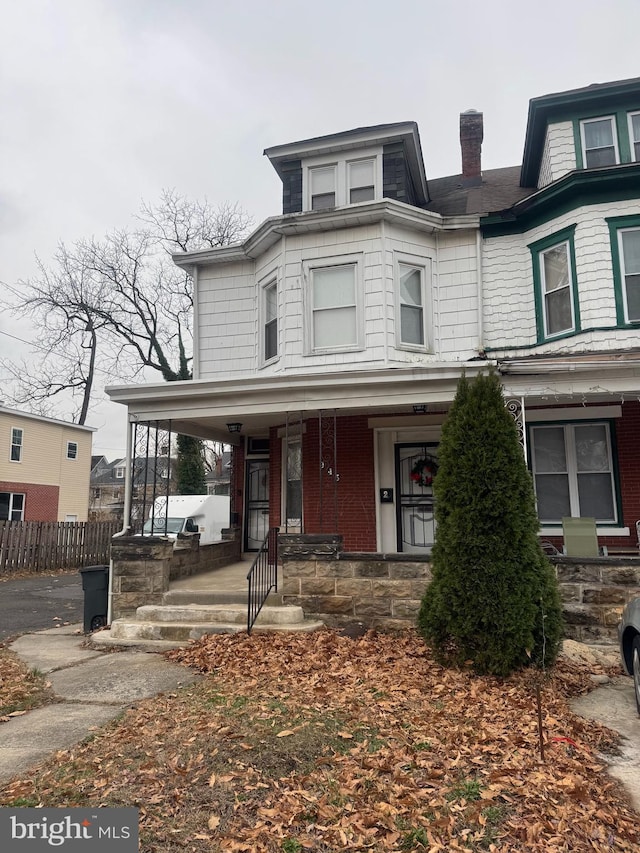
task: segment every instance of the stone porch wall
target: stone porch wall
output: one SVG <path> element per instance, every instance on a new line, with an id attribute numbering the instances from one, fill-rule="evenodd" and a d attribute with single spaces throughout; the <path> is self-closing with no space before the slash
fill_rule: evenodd
<path id="1" fill-rule="evenodd" d="M 220 542 L 200 547 L 196 537 L 189 538 L 188 547 L 175 550 L 172 542 L 160 537 L 143 537 L 137 536 L 113 537 L 111 547 L 112 575 L 112 620 L 132 616 L 140 605 L 161 604 L 163 593 L 168 591 L 170 581 L 219 568 L 240 560 L 240 538 L 238 530 L 223 531 L 224 539 Z"/>
<path id="2" fill-rule="evenodd" d="M 280 557 L 283 567 L 283 603 L 301 605 L 306 615 L 322 619 L 327 625 L 337 627 L 357 623 L 374 628 L 406 628 L 414 625 L 421 599 L 431 578 L 430 564 L 417 555 L 343 552 L 341 536 L 280 534 Z M 640 593 L 640 557 L 617 557 L 581 559 L 556 556 L 550 560 L 555 566 L 562 595 L 566 637 L 586 642 L 616 642 L 617 624 L 624 604 Z"/>
<path id="3" fill-rule="evenodd" d="M 279 538 L 279 551 L 283 569 L 283 603 L 300 605 L 306 614 L 322 619 L 328 626 L 337 627 L 357 623 L 376 628 L 405 628 L 414 624 L 422 596 L 431 577 L 430 567 L 421 556 L 409 555 L 346 552 L 342 551 L 342 536 L 282 534 Z"/>
<path id="4" fill-rule="evenodd" d="M 631 599 L 640 595 L 640 557 L 621 557 L 582 558 L 557 557 L 550 558 L 556 569 L 562 595 L 566 637 L 588 643 L 598 642 L 617 641 L 617 625 L 624 605 Z"/>

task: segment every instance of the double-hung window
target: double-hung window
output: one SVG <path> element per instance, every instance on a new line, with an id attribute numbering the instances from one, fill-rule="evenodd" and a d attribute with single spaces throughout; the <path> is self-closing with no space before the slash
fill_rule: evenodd
<path id="1" fill-rule="evenodd" d="M 605 167 L 620 163 L 615 121 L 615 116 L 607 116 L 582 121 L 580 125 L 582 146 L 583 164 L 585 168 Z"/>
<path id="2" fill-rule="evenodd" d="M 640 112 L 628 113 L 629 141 L 630 141 L 631 157 L 633 161 L 640 161 Z"/>
<path id="3" fill-rule="evenodd" d="M 569 334 L 579 329 L 579 313 L 573 241 L 575 226 L 529 246 L 532 252 L 536 304 L 538 335 L 539 340 L 547 340 L 557 336 Z"/>
<path id="4" fill-rule="evenodd" d="M 361 349 L 361 341 L 359 311 L 359 266 L 356 260 L 352 262 L 323 265 L 310 264 L 307 269 L 309 290 L 308 300 L 309 308 L 310 345 L 306 349 L 313 352 Z"/>
<path id="5" fill-rule="evenodd" d="M 348 173 L 349 203 L 357 203 L 375 199 L 375 159 L 368 159 L 359 161 L 352 161 L 347 164 Z"/>
<path id="6" fill-rule="evenodd" d="M 17 521 L 24 521 L 24 513 L 25 495 L 17 493 L 0 492 L 0 520 Z"/>
<path id="7" fill-rule="evenodd" d="M 618 521 L 614 472 L 612 458 L 610 428 L 607 422 L 578 422 L 572 423 L 530 426 L 532 464 L 539 519 L 541 523 L 560 524 L 563 517 L 594 517 L 598 523 L 614 524 Z"/>
<path id="8" fill-rule="evenodd" d="M 640 215 L 607 218 L 610 234 L 611 251 L 616 305 L 616 311 L 618 326 L 640 323 Z"/>
<path id="9" fill-rule="evenodd" d="M 69 441 L 67 443 L 67 459 L 76 460 L 78 455 L 78 446 L 77 442 Z"/>
<path id="10" fill-rule="evenodd" d="M 263 329 L 264 349 L 263 353 L 265 362 L 269 361 L 277 357 L 278 353 L 278 326 L 277 281 L 272 281 L 263 288 L 263 299 L 264 325 Z"/>
<path id="11" fill-rule="evenodd" d="M 311 209 L 316 210 L 331 208 L 336 207 L 336 165 L 325 166 L 309 169 Z"/>
<path id="12" fill-rule="evenodd" d="M 22 458 L 23 442 L 23 430 L 19 428 L 12 428 L 11 432 L 10 461 L 15 462 L 20 462 Z"/>
<path id="13" fill-rule="evenodd" d="M 399 329 L 397 333 L 397 346 L 404 347 L 426 349 L 429 345 L 427 326 L 429 307 L 429 293 L 430 263 L 427 259 L 422 263 L 415 263 L 401 259 L 397 264 L 397 298 L 396 302 L 399 319 Z"/>

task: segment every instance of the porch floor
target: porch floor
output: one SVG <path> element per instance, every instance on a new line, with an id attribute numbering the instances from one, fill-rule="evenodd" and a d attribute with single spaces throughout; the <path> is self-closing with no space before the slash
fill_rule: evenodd
<path id="1" fill-rule="evenodd" d="M 251 557 L 220 568 L 172 581 L 169 586 L 170 591 L 177 590 L 236 592 L 247 594 L 247 576 L 253 561 Z M 282 584 L 282 567 L 278 564 L 278 590 Z"/>

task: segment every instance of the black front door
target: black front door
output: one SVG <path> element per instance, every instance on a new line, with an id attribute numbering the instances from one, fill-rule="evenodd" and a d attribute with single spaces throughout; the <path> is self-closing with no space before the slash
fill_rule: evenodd
<path id="1" fill-rule="evenodd" d="M 437 444 L 396 444 L 395 453 L 396 487 L 398 499 L 396 503 L 397 511 L 397 552 L 430 554 L 433 545 L 435 530 L 433 489 L 432 481 L 437 469 Z"/>
<path id="2" fill-rule="evenodd" d="M 269 459 L 254 460 L 246 460 L 246 501 L 244 547 L 244 551 L 258 551 L 269 530 Z"/>

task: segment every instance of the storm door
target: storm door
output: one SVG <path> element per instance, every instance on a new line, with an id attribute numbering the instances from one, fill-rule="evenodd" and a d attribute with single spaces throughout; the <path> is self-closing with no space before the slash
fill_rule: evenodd
<path id="1" fill-rule="evenodd" d="M 244 551 L 258 551 L 269 531 L 269 459 L 247 459 L 246 464 L 246 501 Z"/>
<path id="2" fill-rule="evenodd" d="M 397 552 L 430 554 L 433 545 L 435 530 L 433 489 L 432 482 L 437 470 L 437 444 L 421 444 L 398 444 L 395 448 L 396 489 L 398 498 L 396 502 L 397 514 Z"/>

